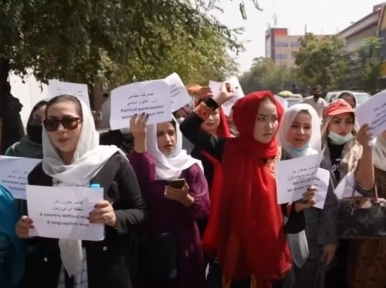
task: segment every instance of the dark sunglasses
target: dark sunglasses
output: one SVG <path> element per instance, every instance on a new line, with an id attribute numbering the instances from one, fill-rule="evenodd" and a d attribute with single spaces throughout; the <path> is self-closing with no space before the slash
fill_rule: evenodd
<path id="1" fill-rule="evenodd" d="M 63 119 L 47 119 L 43 121 L 44 126 L 47 131 L 53 132 L 58 130 L 60 124 L 62 125 L 64 129 L 71 130 L 75 130 L 82 121 L 82 119 L 80 118 L 65 118 Z"/>

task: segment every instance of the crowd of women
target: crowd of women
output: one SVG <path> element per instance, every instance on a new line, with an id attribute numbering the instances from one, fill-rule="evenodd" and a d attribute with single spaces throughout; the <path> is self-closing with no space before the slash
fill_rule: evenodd
<path id="1" fill-rule="evenodd" d="M 386 287 L 386 240 L 342 241 L 337 238 L 338 204 L 335 188 L 348 173 L 354 172 L 356 189 L 363 195 L 372 195 L 375 185 L 381 197 L 386 195 L 386 132 L 378 137 L 373 148 L 368 145 L 372 137 L 367 126 L 357 127 L 354 108 L 350 104 L 354 97 L 348 94 L 326 107 L 322 120 L 312 106 L 299 103 L 285 110 L 270 91 L 259 91 L 247 95 L 236 102 L 229 118 L 224 115 L 221 106 L 234 96 L 233 88 L 224 84 L 219 95 L 213 96 L 210 89 L 202 88 L 193 109 L 185 107 L 174 113 L 172 122 L 147 125 L 148 114 L 135 115 L 130 120 L 130 128 L 100 134 L 96 131 L 91 111 L 83 102 L 70 95 L 63 95 L 35 104 L 26 128 L 27 135 L 8 149 L 6 155 L 10 156 L 43 159 L 28 175 L 28 184 L 42 186 L 75 186 L 88 187 L 96 182 L 104 189 L 104 201 L 98 202 L 88 216 L 89 223 L 105 225 L 104 241 L 85 241 L 31 237 L 29 231 L 34 228 L 34 220 L 28 216 L 26 200 L 15 200 L 5 188 L 1 186 L 0 213 L 0 287 L 9 288 L 215 288 L 343 288 L 347 287 L 376 288 Z M 277 205 L 275 163 L 318 153 L 324 154 L 320 167 L 331 171 L 331 178 L 323 210 L 314 207 L 317 190 L 312 186 L 305 191 L 300 201 Z M 183 147 L 194 146 L 187 152 Z"/>

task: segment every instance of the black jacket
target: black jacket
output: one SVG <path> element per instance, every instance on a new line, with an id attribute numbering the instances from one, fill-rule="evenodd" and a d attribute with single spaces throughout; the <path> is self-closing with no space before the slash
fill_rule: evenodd
<path id="1" fill-rule="evenodd" d="M 91 182 L 100 184 L 104 189 L 104 198 L 112 203 L 117 216 L 117 230 L 106 225 L 105 232 L 105 239 L 99 242 L 83 241 L 83 246 L 86 250 L 88 270 L 88 282 L 90 288 L 129 288 L 133 287 L 131 283 L 129 265 L 132 252 L 132 242 L 135 237 L 135 232 L 144 218 L 144 203 L 136 176 L 130 164 L 121 154 L 116 153 L 104 166 Z M 27 241 L 29 247 L 26 262 L 26 268 L 25 275 L 19 288 L 56 288 L 62 264 L 57 239 L 37 237 Z M 40 163 L 28 176 L 29 185 L 52 186 L 52 178 L 45 174 Z M 71 284 L 66 286 L 72 288 Z M 24 215 L 28 215 L 26 210 Z"/>

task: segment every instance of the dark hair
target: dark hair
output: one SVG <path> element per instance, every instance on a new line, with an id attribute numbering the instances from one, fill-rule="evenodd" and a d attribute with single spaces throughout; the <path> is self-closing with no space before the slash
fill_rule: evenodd
<path id="1" fill-rule="evenodd" d="M 82 118 L 83 116 L 81 107 L 81 103 L 77 97 L 70 95 L 60 95 L 53 98 L 48 101 L 45 114 L 46 118 L 48 117 L 47 112 L 49 107 L 57 103 L 66 102 L 71 102 L 76 105 L 76 109 L 80 117 Z"/>
<path id="2" fill-rule="evenodd" d="M 314 91 L 318 89 L 322 89 L 321 85 L 317 85 L 313 88 L 313 92 Z"/>
<path id="3" fill-rule="evenodd" d="M 28 119 L 27 124 L 31 123 L 32 117 L 33 119 L 33 114 L 39 109 L 43 106 L 47 105 L 48 101 L 44 100 L 41 101 L 35 104 L 35 106 L 33 107 Z"/>

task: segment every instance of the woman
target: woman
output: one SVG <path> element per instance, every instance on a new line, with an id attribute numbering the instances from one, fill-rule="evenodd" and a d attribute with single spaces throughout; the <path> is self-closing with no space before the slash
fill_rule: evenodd
<path id="1" fill-rule="evenodd" d="M 45 115 L 43 135 L 43 161 L 29 174 L 28 179 L 30 185 L 50 186 L 75 186 L 90 187 L 91 184 L 96 183 L 103 187 L 105 200 L 97 203 L 89 218 L 90 223 L 105 224 L 105 240 L 96 242 L 35 237 L 30 244 L 35 247 L 27 254 L 25 274 L 20 287 L 25 288 L 45 287 L 50 288 L 103 288 L 108 287 L 131 288 L 130 273 L 127 263 L 130 256 L 130 246 L 132 235 L 144 217 L 144 204 L 134 171 L 125 157 L 116 146 L 99 146 L 99 138 L 90 109 L 81 101 L 74 96 L 62 95 L 50 100 L 47 104 Z M 29 229 L 33 227 L 33 220 L 27 216 L 22 216 L 17 225 L 17 233 L 20 238 L 29 239 Z M 23 215 L 29 215 L 27 211 Z"/>
<path id="2" fill-rule="evenodd" d="M 338 202 L 335 194 L 332 180 L 329 185 L 325 202 L 323 209 L 311 208 L 304 212 L 306 220 L 306 226 L 305 230 L 307 243 L 300 243 L 308 246 L 308 255 L 300 255 L 297 253 L 298 249 L 292 251 L 295 263 L 296 281 L 296 287 L 305 288 L 324 287 L 324 268 L 329 265 L 335 256 L 336 247 L 338 243 L 336 236 L 336 227 L 338 219 Z M 283 123 L 279 130 L 278 135 L 279 143 L 282 149 L 282 160 L 291 159 L 321 153 L 320 119 L 314 109 L 309 104 L 296 104 L 285 111 L 283 119 Z M 319 168 L 328 169 L 328 167 L 325 159 L 323 159 Z"/>
<path id="3" fill-rule="evenodd" d="M 131 117 L 130 128 L 134 136 L 134 151 L 128 156 L 135 170 L 148 208 L 148 217 L 145 224 L 145 238 L 153 244 L 149 244 L 149 250 L 155 249 L 155 244 L 159 243 L 161 235 L 169 234 L 177 240 L 170 254 L 170 258 L 176 252 L 177 273 L 164 275 L 160 278 L 152 277 L 150 271 L 161 270 L 161 267 L 148 267 L 145 271 L 144 287 L 181 288 L 197 288 L 205 286 L 205 271 L 203 255 L 201 249 L 199 232 L 196 224 L 196 220 L 207 216 L 210 207 L 207 184 L 202 169 L 200 161 L 190 157 L 182 147 L 182 136 L 174 119 L 169 122 L 146 126 L 147 115 Z M 163 262 L 159 265 L 165 266 L 175 259 L 160 261 L 158 256 L 163 253 L 159 251 L 152 254 L 158 262 Z M 172 184 L 178 179 L 182 179 L 182 186 L 177 187 Z"/>
<path id="4" fill-rule="evenodd" d="M 196 145 L 191 154 L 191 156 L 202 161 L 204 169 L 205 177 L 209 186 L 211 205 L 211 211 L 209 216 L 218 214 L 219 206 L 222 177 L 221 163 L 214 157 Z M 216 219 L 214 218 L 208 221 L 207 217 L 204 218 L 197 221 L 200 231 L 204 253 L 209 264 L 209 270 L 207 276 L 207 287 L 212 288 L 221 287 L 222 276 L 221 271 L 216 258 L 217 251 L 216 251 L 210 247 L 214 247 L 213 241 L 215 236 L 212 232 L 215 230 L 213 228 L 216 224 Z M 201 129 L 211 135 L 226 138 L 232 137 L 230 131 L 226 117 L 221 107 L 220 106 L 217 110 L 213 111 L 209 117 L 201 124 Z M 197 101 L 196 106 L 198 105 L 209 96 L 206 96 Z M 208 225 L 211 227 L 206 231 Z"/>
<path id="5" fill-rule="evenodd" d="M 357 105 L 355 96 L 351 92 L 345 91 L 344 91 L 340 93 L 336 96 L 336 99 L 342 99 L 346 101 L 353 109 L 355 109 Z"/>
<path id="6" fill-rule="evenodd" d="M 24 271 L 25 249 L 24 244 L 17 236 L 14 229 L 19 217 L 14 205 L 14 199 L 9 191 L 0 185 L 0 217 L 2 220 L 0 223 L 0 279 L 1 287 L 12 288 L 17 288 L 20 281 L 23 275 Z"/>
<path id="7" fill-rule="evenodd" d="M 322 129 L 322 146 L 327 164 L 327 166 L 332 173 L 332 180 L 335 188 L 343 178 L 350 172 L 355 172 L 356 186 L 356 190 L 365 195 L 369 195 L 373 187 L 374 179 L 373 169 L 367 169 L 372 161 L 372 152 L 368 144 L 370 137 L 368 133 L 369 128 L 366 124 L 356 131 L 355 116 L 353 108 L 344 99 L 338 99 L 329 105 L 324 112 L 324 119 Z M 348 276 L 347 271 L 348 259 L 350 248 L 350 241 L 345 240 L 341 240 L 336 253 L 336 264 L 326 273 L 326 287 L 330 288 L 343 288 L 348 287 Z"/>
<path id="8" fill-rule="evenodd" d="M 233 92 L 228 92 L 226 85 L 222 85 L 220 96 L 204 100 L 181 125 L 181 130 L 186 137 L 196 145 L 220 161 L 223 172 L 219 214 L 211 216 L 218 219 L 214 233 L 217 237 L 214 243 L 223 271 L 223 287 L 237 288 L 242 287 L 294 287 L 294 275 L 291 269 L 291 258 L 283 226 L 283 213 L 290 217 L 286 226 L 287 231 L 291 233 L 297 233 L 304 229 L 304 219 L 301 211 L 315 204 L 314 192 L 305 193 L 304 203 L 296 203 L 292 205 L 278 205 L 274 172 L 276 160 L 280 159 L 280 154 L 276 142 L 275 137 L 283 112 L 282 107 L 276 100 L 271 92 L 265 91 L 252 93 L 238 100 L 233 108 L 233 120 L 240 134 L 237 138 L 222 138 L 214 136 L 200 130 L 201 124 L 221 105 L 233 97 Z"/>
<path id="9" fill-rule="evenodd" d="M 31 158 L 43 158 L 42 145 L 42 133 L 43 131 L 42 122 L 44 118 L 47 102 L 46 100 L 42 100 L 35 105 L 32 110 L 28 120 L 26 129 L 27 133 L 20 141 L 16 143 L 9 147 L 5 153 L 6 156 L 22 157 Z"/>

